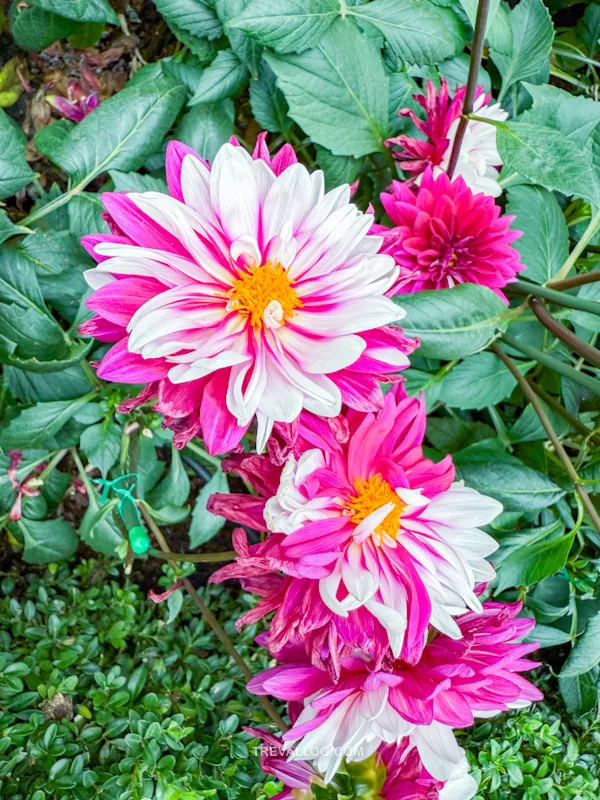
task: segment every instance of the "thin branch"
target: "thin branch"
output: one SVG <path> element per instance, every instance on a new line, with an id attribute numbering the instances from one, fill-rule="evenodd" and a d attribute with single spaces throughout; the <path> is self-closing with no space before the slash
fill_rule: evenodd
<path id="1" fill-rule="evenodd" d="M 205 563 L 209 563 L 233 561 L 237 556 L 236 551 L 225 551 L 209 553 L 176 553 L 172 552 L 166 553 L 151 548 L 148 553 L 149 556 L 161 559 L 172 560 L 182 562 Z"/>
<path id="2" fill-rule="evenodd" d="M 539 385 L 532 379 L 528 377 L 527 382 L 540 398 L 568 423 L 575 430 L 587 437 L 589 436 L 591 441 L 595 444 L 600 445 L 600 436 L 594 433 L 581 422 L 578 418 L 573 415 L 555 398 Z"/>
<path id="3" fill-rule="evenodd" d="M 548 288 L 551 288 L 555 290 L 566 290 L 590 283 L 595 282 L 600 280 L 600 270 L 584 273 L 583 273 L 558 281 L 552 281 L 547 284 Z M 593 252 L 600 252 L 600 247 L 596 248 L 589 245 L 585 248 Z"/>
<path id="4" fill-rule="evenodd" d="M 182 581 L 185 588 L 200 611 L 204 619 L 219 639 L 225 649 L 248 680 L 252 678 L 253 674 L 241 656 L 235 648 L 229 637 L 212 612 L 204 602 L 188 578 L 184 577 Z M 143 504 L 139 503 L 139 507 L 146 523 L 156 539 L 161 549 L 167 556 L 173 566 L 175 566 L 175 560 L 167 542 L 158 526 Z M 267 713 L 280 730 L 285 732 L 288 727 L 267 697 L 258 695 L 258 698 Z"/>
<path id="5" fill-rule="evenodd" d="M 556 320 L 547 309 L 541 300 L 534 298 L 530 298 L 529 305 L 539 321 L 557 338 L 564 342 L 569 348 L 577 353 L 590 363 L 600 367 L 600 351 L 582 339 L 573 332 Z"/>
<path id="6" fill-rule="evenodd" d="M 600 303 L 582 298 L 559 291 L 522 280 L 518 280 L 511 283 L 506 287 L 508 291 L 515 293 L 522 296 L 529 296 L 540 297 L 551 303 L 565 307 L 588 312 L 593 314 L 600 315 Z"/>
<path id="7" fill-rule="evenodd" d="M 596 394 L 600 394 L 600 380 L 594 378 L 586 373 L 582 372 L 538 349 L 517 340 L 509 334 L 503 333 L 502 340 L 511 347 L 521 352 L 528 357 L 570 379 L 581 384 Z"/>
<path id="8" fill-rule="evenodd" d="M 490 348 L 503 362 L 517 381 L 523 392 L 533 407 L 541 423 L 554 447 L 555 451 L 561 460 L 569 477 L 587 512 L 598 533 L 600 533 L 600 517 L 577 473 L 570 459 L 558 437 L 537 395 L 526 380 L 521 374 L 513 360 L 494 342 Z"/>
<path id="9" fill-rule="evenodd" d="M 463 104 L 462 113 L 455 136 L 447 173 L 450 179 L 452 179 L 458 160 L 462 144 L 468 123 L 468 115 L 472 113 L 483 52 L 487 22 L 491 0 L 479 0 L 475 25 L 466 90 Z"/>

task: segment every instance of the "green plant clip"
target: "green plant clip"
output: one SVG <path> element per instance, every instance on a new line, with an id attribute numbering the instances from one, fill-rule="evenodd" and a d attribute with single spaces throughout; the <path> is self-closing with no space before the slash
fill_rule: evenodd
<path id="1" fill-rule="evenodd" d="M 128 531 L 129 542 L 134 553 L 141 555 L 145 554 L 150 548 L 151 543 L 150 538 L 144 526 L 134 495 L 138 477 L 137 472 L 123 474 L 112 480 L 104 479 L 92 479 L 92 482 L 101 485 L 103 489 L 100 502 L 105 503 L 108 499 L 111 490 L 120 497 L 117 509 Z M 126 479 L 132 479 L 130 484 L 125 487 L 118 485 Z"/>

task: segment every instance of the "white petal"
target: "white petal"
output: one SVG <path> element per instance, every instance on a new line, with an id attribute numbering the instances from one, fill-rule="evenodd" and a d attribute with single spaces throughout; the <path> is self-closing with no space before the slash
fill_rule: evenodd
<path id="1" fill-rule="evenodd" d="M 235 147 L 226 143 L 219 149 L 211 170 L 211 202 L 220 219 L 223 229 L 230 238 L 234 240 L 246 235 L 258 238 L 259 203 L 257 182 L 252 167 L 252 161 L 243 147 Z"/>
<path id="2" fill-rule="evenodd" d="M 366 344 L 363 339 L 355 335 L 340 336 L 336 338 L 312 338 L 299 331 L 293 329 L 293 325 L 287 325 L 279 332 L 278 336 L 286 352 L 290 353 L 305 372 L 327 374 L 347 367 L 354 363 L 365 349 Z"/>

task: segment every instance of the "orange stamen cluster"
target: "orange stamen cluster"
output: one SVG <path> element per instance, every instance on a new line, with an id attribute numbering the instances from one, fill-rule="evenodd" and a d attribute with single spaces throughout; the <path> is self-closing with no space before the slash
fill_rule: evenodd
<path id="1" fill-rule="evenodd" d="M 382 506 L 390 502 L 394 503 L 395 507 L 374 531 L 381 536 L 386 533 L 395 540 L 400 531 L 400 524 L 402 512 L 406 506 L 402 501 L 388 482 L 384 480 L 379 473 L 367 479 L 355 479 L 353 484 L 357 495 L 348 497 L 347 506 L 353 513 L 351 521 L 357 525 L 361 522 L 370 514 Z"/>
<path id="2" fill-rule="evenodd" d="M 229 308 L 250 316 L 250 322 L 253 327 L 260 328 L 263 324 L 263 314 L 266 307 L 273 301 L 279 302 L 284 313 L 283 325 L 286 318 L 292 317 L 295 308 L 299 308 L 303 305 L 293 288 L 287 272 L 279 262 L 273 265 L 269 262 L 263 265 L 250 267 L 247 271 L 242 273 L 229 292 Z"/>

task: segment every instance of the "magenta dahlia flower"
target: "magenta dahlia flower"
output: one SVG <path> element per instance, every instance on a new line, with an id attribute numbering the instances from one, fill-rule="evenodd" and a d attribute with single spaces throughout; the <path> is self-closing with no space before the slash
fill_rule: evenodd
<path id="1" fill-rule="evenodd" d="M 515 618 L 522 604 L 488 603 L 481 614 L 469 613 L 459 618 L 461 640 L 438 635 L 426 647 L 418 665 L 388 659 L 379 670 L 367 657 L 357 653 L 343 659 L 340 679 L 336 684 L 328 672 L 308 663 L 302 647 L 290 646 L 276 655 L 282 663 L 249 680 L 248 690 L 256 694 L 271 695 L 290 702 L 290 716 L 294 725 L 281 737 L 291 750 L 290 758 L 311 761 L 327 782 L 334 776 L 343 758 L 350 762 L 363 760 L 386 745 L 398 744 L 407 739 L 410 746 L 416 748 L 424 768 L 437 781 L 447 781 L 463 769 L 464 755 L 455 738 L 453 729 L 470 726 L 478 716 L 487 717 L 509 709 L 523 707 L 542 698 L 541 691 L 519 674 L 539 665 L 522 657 L 539 647 L 536 643 L 518 643 L 536 624 L 532 618 Z"/>
<path id="2" fill-rule="evenodd" d="M 255 416 L 258 423 L 258 450 L 263 447 L 275 421 L 292 423 L 304 408 L 325 417 L 337 416 L 342 404 L 376 407 L 380 398 L 376 378 L 408 366 L 407 354 L 417 345 L 386 325 L 400 320 L 405 312 L 385 295 L 397 280 L 398 269 L 390 256 L 378 254 L 382 239 L 368 234 L 373 220 L 349 202 L 350 188 L 346 185 L 324 194 L 322 171 L 310 174 L 287 146 L 271 160 L 262 139 L 253 157 L 231 143 L 222 146 L 211 167 L 187 146 L 172 141 L 167 152 L 167 179 L 172 197 L 158 192 L 102 194 L 114 233 L 84 237 L 83 244 L 99 264 L 85 275 L 94 292 L 85 303 L 97 316 L 79 328 L 82 333 L 115 344 L 98 365 L 98 376 L 110 381 L 147 385 L 136 403 L 158 396 L 156 410 L 165 415 L 165 423 L 176 430 L 175 445 L 182 446 L 193 436 L 202 434 L 210 452 L 224 453 L 237 445 Z"/>
<path id="3" fill-rule="evenodd" d="M 508 302 L 501 289 L 516 279 L 517 273 L 524 268 L 519 253 L 511 244 L 523 234 L 509 228 L 515 216 L 501 215 L 501 209 L 492 198 L 483 194 L 474 194 L 461 177 L 451 182 L 445 173 L 440 173 L 436 179 L 428 168 L 417 191 L 413 191 L 405 184 L 394 180 L 389 191 L 380 195 L 381 201 L 394 226 L 390 228 L 375 224 L 371 230 L 383 236 L 382 252 L 392 255 L 401 271 L 394 292 L 401 293 L 447 288 L 466 282 L 489 286 L 504 302 Z"/>
<path id="4" fill-rule="evenodd" d="M 450 455 L 436 464 L 423 456 L 422 447 L 426 423 L 425 401 L 407 397 L 400 384 L 386 394 L 383 409 L 376 414 L 351 411 L 333 424 L 305 413 L 299 420 L 295 444 L 282 469 L 274 466 L 265 456 L 235 457 L 224 462 L 224 468 L 241 474 L 263 495 L 213 495 L 209 509 L 234 521 L 271 533 L 263 542 L 248 548 L 242 532 L 233 539 L 240 558 L 213 575 L 213 581 L 239 576 L 267 599 L 250 616 L 279 608 L 270 630 L 270 649 L 279 649 L 294 632 L 304 641 L 309 631 L 316 663 L 323 643 L 334 658 L 341 644 L 363 648 L 379 661 L 388 648 L 412 664 L 418 660 L 425 645 L 429 623 L 452 638 L 462 635 L 454 617 L 470 609 L 481 612 L 481 604 L 474 590 L 478 583 L 491 580 L 495 572 L 485 558 L 497 548 L 497 542 L 477 526 L 489 524 L 502 509 L 501 503 L 453 481 L 454 469 Z M 291 580 L 282 583 L 276 572 L 283 571 Z"/>
<path id="5" fill-rule="evenodd" d="M 426 86 L 426 95 L 415 95 L 414 98 L 425 111 L 425 121 L 418 118 L 412 109 L 404 108 L 397 113 L 402 116 L 409 116 L 419 131 L 425 136 L 425 140 L 403 135 L 390 139 L 386 143 L 389 147 L 398 146 L 399 150 L 391 150 L 403 170 L 411 174 L 411 182 L 419 183 L 427 167 L 433 168 L 435 177 L 448 168 L 466 91 L 466 86 L 458 88 L 450 99 L 447 81 L 442 79 L 439 92 L 432 81 L 428 80 Z M 481 192 L 496 197 L 503 191 L 498 183 L 499 167 L 502 163 L 496 144 L 496 127 L 492 124 L 470 119 L 467 126 L 453 177 L 461 176 L 474 192 Z M 509 116 L 498 103 L 490 105 L 491 95 L 478 86 L 473 110 L 477 116 L 496 121 L 505 121 Z"/>

